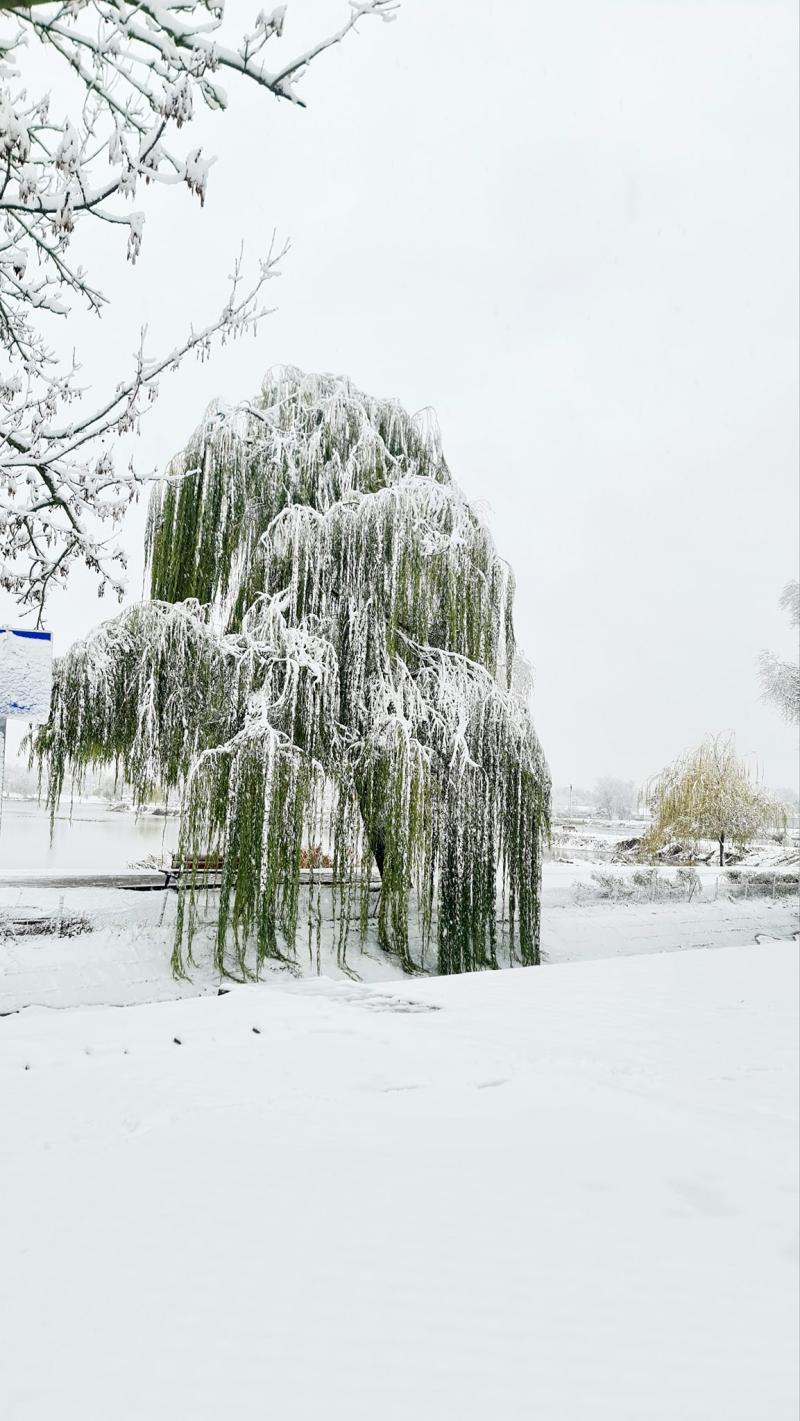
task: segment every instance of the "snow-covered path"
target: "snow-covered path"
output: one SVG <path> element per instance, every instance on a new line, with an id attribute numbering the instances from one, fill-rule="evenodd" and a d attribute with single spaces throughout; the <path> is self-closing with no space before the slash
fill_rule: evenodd
<path id="1" fill-rule="evenodd" d="M 796 1415 L 797 1237 L 796 944 L 764 943 L 477 976 L 363 986 L 319 980 L 237 988 L 226 994 L 119 1009 L 29 1010 L 0 1021 L 0 1093 L 3 1103 L 0 1233 L 4 1416 L 10 1421 L 216 1421 L 274 1417 L 284 1421 L 529 1421 L 788 1421 Z"/>

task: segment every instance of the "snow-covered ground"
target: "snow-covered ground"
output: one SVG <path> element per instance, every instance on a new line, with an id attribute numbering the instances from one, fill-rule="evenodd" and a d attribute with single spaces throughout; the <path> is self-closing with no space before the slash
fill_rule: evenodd
<path id="1" fill-rule="evenodd" d="M 289 979 L 212 996 L 125 1009 L 27 1010 L 0 1022 L 3 1157 L 0 1220 L 4 1415 L 11 1421 L 196 1421 L 277 1417 L 284 1421 L 473 1421 L 590 1421 L 793 1421 L 796 1413 L 797 1259 L 796 946 L 763 944 L 376 986 Z"/>
<path id="2" fill-rule="evenodd" d="M 7 815 L 0 836 L 0 1014 L 29 1006 L 122 1005 L 216 992 L 220 980 L 212 965 L 211 950 L 218 896 L 211 892 L 205 910 L 206 927 L 196 946 L 197 964 L 189 982 L 176 982 L 169 969 L 177 903 L 174 891 L 142 892 L 70 881 L 69 875 L 126 871 L 138 858 L 167 860 L 178 830 L 174 822 L 116 814 L 96 805 L 81 805 L 74 823 L 59 819 L 52 847 L 45 814 L 29 805 Z M 730 875 L 701 865 L 690 894 L 666 901 L 618 901 L 592 897 L 593 875 L 600 870 L 630 883 L 637 866 L 576 860 L 545 862 L 543 880 L 542 953 L 546 964 L 753 942 L 758 936 L 789 938 L 800 926 L 796 893 L 773 892 L 769 884 L 750 896 L 734 895 Z M 391 980 L 400 975 L 396 962 L 380 951 L 372 935 L 363 952 L 355 941 L 349 950 L 349 966 L 365 981 Z M 37 917 L 58 923 L 60 917 L 84 918 L 89 930 L 72 937 L 29 931 Z M 304 974 L 317 975 L 316 950 L 308 951 L 302 929 L 298 937 L 298 967 Z M 323 935 L 321 973 L 335 978 L 343 976 Z M 676 869 L 659 869 L 660 879 L 675 882 Z M 286 973 L 268 965 L 264 973 L 270 981 Z"/>
<path id="3" fill-rule="evenodd" d="M 217 894 L 208 895 L 206 937 L 197 944 L 198 964 L 188 983 L 171 977 L 170 962 L 177 898 L 174 892 L 140 892 L 98 887 L 47 888 L 23 878 L 0 886 L 0 927 L 8 926 L 8 935 L 0 939 L 0 1014 L 33 1005 L 60 1007 L 102 1004 L 122 1005 L 216 992 L 220 980 L 212 965 L 209 943 L 214 931 Z M 716 874 L 704 870 L 701 892 L 690 901 L 628 903 L 580 901 L 575 888 L 589 881 L 594 865 L 547 863 L 544 870 L 542 930 L 542 948 L 546 964 L 753 942 L 758 934 L 785 939 L 798 930 L 798 904 L 793 898 L 732 899 L 717 890 Z M 350 965 L 365 982 L 390 980 L 402 975 L 395 963 L 369 939 L 363 952 L 355 941 L 349 952 Z M 90 930 L 71 937 L 13 931 L 13 924 L 43 915 L 57 921 L 59 914 L 87 917 Z M 316 976 L 316 951 L 308 952 L 302 930 L 298 936 L 298 965 L 302 972 Z M 323 937 L 322 975 L 343 977 Z M 267 980 L 280 980 L 286 972 L 266 966 Z"/>
<path id="4" fill-rule="evenodd" d="M 618 861 L 621 849 L 631 861 L 636 858 L 632 847 L 645 833 L 650 823 L 641 819 L 607 820 L 600 818 L 569 819 L 565 816 L 555 816 L 552 829 L 552 857 L 561 862 L 589 861 L 598 863 Z M 742 852 L 733 845 L 728 846 L 726 861 L 739 863 L 748 867 L 786 867 L 800 863 L 800 850 L 798 844 L 798 817 L 796 811 L 790 811 L 789 830 L 782 840 L 755 841 Z M 712 840 L 696 846 L 696 857 L 701 860 L 705 857 L 711 866 L 717 866 L 717 844 Z"/>
<path id="5" fill-rule="evenodd" d="M 0 1223 L 4 1416 L 13 1421 L 146 1421 L 277 1416 L 281 1421 L 530 1418 L 552 1421 L 786 1421 L 796 1413 L 797 1234 L 796 941 L 797 901 L 780 896 L 731 897 L 727 876 L 702 867 L 691 900 L 608 901 L 592 896 L 592 873 L 610 866 L 583 856 L 544 865 L 542 968 L 454 979 L 405 979 L 372 941 L 350 957 L 363 982 L 346 981 L 323 949 L 322 977 L 299 943 L 303 981 L 273 967 L 260 985 L 221 988 L 202 941 L 192 982 L 176 983 L 169 972 L 176 894 L 47 883 L 42 876 L 101 873 L 171 849 L 176 825 L 79 805 L 75 824 L 59 821 L 52 847 L 40 811 L 7 805 L 0 841 L 0 1013 L 0 1097 L 4 1101 Z M 37 919 L 84 918 L 89 930 L 66 936 L 29 930 Z M 216 893 L 207 902 L 207 935 L 213 933 Z"/>

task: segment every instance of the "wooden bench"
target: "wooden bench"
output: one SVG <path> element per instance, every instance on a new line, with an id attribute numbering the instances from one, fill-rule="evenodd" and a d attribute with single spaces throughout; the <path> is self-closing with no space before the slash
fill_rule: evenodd
<path id="1" fill-rule="evenodd" d="M 185 858 L 179 854 L 173 852 L 171 866 L 163 868 L 164 878 L 164 887 L 178 888 L 182 879 L 186 879 L 194 873 L 196 880 L 211 888 L 220 888 L 224 860 L 224 856 L 215 854 L 198 855 L 193 858 Z M 312 868 L 300 867 L 300 884 L 315 883 L 321 885 L 331 886 L 333 882 L 333 870 L 329 867 Z M 379 893 L 381 885 L 380 876 L 373 876 L 370 880 L 370 892 Z"/>
<path id="2" fill-rule="evenodd" d="M 207 886 L 219 887 L 224 861 L 223 856 L 216 854 L 197 855 L 191 859 L 173 852 L 170 866 L 164 869 L 165 879 L 165 887 L 178 887 L 182 878 L 193 875 L 205 882 Z"/>

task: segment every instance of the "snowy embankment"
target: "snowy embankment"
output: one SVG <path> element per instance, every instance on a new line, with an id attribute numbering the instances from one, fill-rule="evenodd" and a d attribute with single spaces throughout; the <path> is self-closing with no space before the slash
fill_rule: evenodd
<path id="1" fill-rule="evenodd" d="M 216 992 L 220 975 L 213 970 L 211 950 L 219 899 L 212 891 L 201 913 L 204 921 L 190 982 L 176 982 L 169 971 L 177 904 L 174 892 L 129 892 L 107 884 L 137 879 L 136 862 L 169 863 L 176 833 L 174 821 L 101 813 L 83 804 L 73 821 L 57 819 L 52 843 L 47 815 L 35 808 L 7 810 L 0 845 L 0 1014 L 31 1005 L 66 1006 L 135 1003 Z M 701 865 L 696 884 L 678 896 L 650 901 L 647 889 L 632 901 L 605 900 L 591 889 L 598 871 L 631 882 L 638 866 L 579 857 L 573 862 L 549 860 L 543 867 L 542 955 L 546 964 L 752 942 L 760 935 L 786 939 L 799 928 L 797 891 L 776 893 L 768 881 L 750 894 L 733 884 L 732 874 Z M 373 931 L 363 952 L 355 940 L 349 945 L 349 966 L 366 982 L 401 977 L 396 960 L 379 951 Z M 316 976 L 316 946 L 309 953 L 307 933 L 300 927 L 297 944 L 297 970 Z M 341 979 L 330 932 L 322 933 L 321 973 Z M 636 825 L 604 826 L 610 852 Z M 755 867 L 768 861 L 776 846 L 757 845 L 750 853 Z M 68 921 L 88 929 L 73 936 L 59 935 L 61 916 Z M 571 847 L 586 848 L 582 829 L 569 836 Z M 658 869 L 659 881 L 675 880 L 676 868 Z M 163 883 L 159 873 L 137 873 L 142 882 Z M 285 975 L 273 964 L 265 965 L 265 978 Z M 780 868 L 781 874 L 797 873 L 795 860 Z M 48 919 L 45 932 L 36 932 L 36 920 Z M 323 891 L 323 915 L 330 910 Z"/>
<path id="2" fill-rule="evenodd" d="M 796 946 L 766 944 L 370 987 L 320 980 L 235 988 L 227 995 L 115 1009 L 29 1010 L 0 1021 L 4 1165 L 2 1176 L 3 1411 L 10 1421 L 120 1421 L 280 1417 L 282 1421 L 486 1420 L 607 1421 L 789 1421 L 796 1416 Z"/>
<path id="3" fill-rule="evenodd" d="M 169 970 L 178 896 L 173 892 L 136 892 L 98 887 L 54 888 L 22 880 L 0 886 L 0 1014 L 33 1005 L 60 1007 L 107 1004 L 122 1005 L 216 992 L 220 979 L 213 967 L 210 942 L 215 931 L 218 895 L 211 892 L 204 911 L 205 924 L 197 946 L 197 965 L 188 981 L 176 981 Z M 713 873 L 690 901 L 646 902 L 583 901 L 576 898 L 576 888 L 589 880 L 596 865 L 547 863 L 544 867 L 542 931 L 542 953 L 547 966 L 560 963 L 753 942 L 758 935 L 786 939 L 798 930 L 798 906 L 795 898 L 731 898 L 718 890 Z M 349 949 L 349 965 L 365 982 L 404 979 L 396 961 L 378 949 L 373 930 L 363 951 L 356 940 Z M 309 951 L 306 933 L 301 928 L 297 943 L 297 970 L 316 977 L 316 950 Z M 332 949 L 331 933 L 323 934 L 321 969 L 324 976 L 343 978 Z M 56 930 L 61 915 L 89 927 L 73 936 L 59 936 Z M 264 979 L 280 981 L 287 973 L 275 964 L 265 963 Z M 37 918 L 48 918 L 51 931 L 40 935 L 34 930 Z M 621 876 L 634 870 L 621 868 Z"/>

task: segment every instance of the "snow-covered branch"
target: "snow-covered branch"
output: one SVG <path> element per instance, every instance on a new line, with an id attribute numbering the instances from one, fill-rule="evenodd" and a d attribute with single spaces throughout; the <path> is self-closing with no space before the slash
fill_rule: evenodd
<path id="1" fill-rule="evenodd" d="M 110 546 L 103 525 L 118 522 L 141 481 L 137 472 L 115 470 L 107 442 L 134 427 L 157 391 L 158 376 L 192 351 L 205 356 L 214 338 L 235 335 L 258 318 L 260 287 L 275 271 L 277 255 L 269 252 L 245 294 L 238 263 L 231 296 L 218 319 L 182 340 L 162 358 L 148 357 L 142 343 L 130 371 L 103 400 L 70 423 L 67 410 L 81 399 L 76 362 L 66 368 L 54 354 L 48 323 L 67 316 L 74 303 L 101 315 L 107 303 L 102 291 L 72 256 L 71 243 L 78 224 L 93 219 L 120 230 L 129 262 L 137 261 L 146 224 L 140 201 L 148 185 L 186 186 L 203 204 L 213 159 L 198 146 L 179 146 L 179 133 L 202 105 L 214 111 L 226 107 L 225 73 L 294 104 L 303 104 L 296 86 L 318 55 L 343 41 L 364 17 L 393 20 L 397 0 L 351 0 L 344 23 L 287 61 L 281 49 L 287 5 L 259 13 L 250 31 L 236 40 L 227 37 L 223 4 L 207 0 L 57 0 L 28 6 L 0 3 L 0 545 L 0 583 L 40 611 L 53 584 L 63 582 L 75 560 L 83 560 L 100 575 L 100 586 L 119 589 L 123 557 Z M 69 111 L 56 113 L 49 92 L 34 93 L 31 78 L 37 67 L 62 76 Z"/>
<path id="2" fill-rule="evenodd" d="M 115 437 L 136 430 L 157 396 L 159 376 L 177 366 L 189 352 L 206 359 L 216 338 L 223 342 L 240 334 L 265 314 L 259 298 L 266 282 L 276 275 L 282 253 L 271 249 L 250 285 L 244 290 L 240 258 L 230 278 L 230 294 L 219 316 L 199 330 L 191 330 L 178 346 L 156 358 L 147 356 L 144 330 L 128 376 L 98 403 L 81 409 L 72 422 L 55 424 L 55 413 L 80 397 L 77 365 L 43 382 L 21 377 L 0 388 L 1 431 L 0 449 L 0 585 L 13 592 L 22 606 L 36 609 L 40 622 L 52 587 L 64 584 L 74 564 L 80 560 L 98 575 L 101 596 L 107 589 L 122 595 L 125 555 L 103 532 L 103 525 L 116 527 L 141 486 L 144 477 L 132 466 L 116 470 L 112 449 Z"/>
<path id="3" fill-rule="evenodd" d="M 786 721 L 800 723 L 800 657 L 797 653 L 797 638 L 795 638 L 795 657 L 791 660 L 785 660 L 766 650 L 761 652 L 759 659 L 759 672 L 762 688 L 762 698 L 774 704 Z M 800 583 L 791 580 L 784 587 L 778 603 L 789 617 L 790 625 L 795 629 L 800 627 Z"/>

